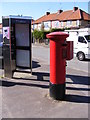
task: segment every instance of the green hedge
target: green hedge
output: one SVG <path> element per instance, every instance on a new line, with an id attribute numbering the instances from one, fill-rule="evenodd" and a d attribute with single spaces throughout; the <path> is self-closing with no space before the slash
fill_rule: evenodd
<path id="1" fill-rule="evenodd" d="M 46 34 L 50 33 L 50 31 L 42 31 L 34 30 L 33 34 L 32 32 L 34 39 L 35 37 L 35 39 L 40 41 L 41 40 L 46 39 Z"/>
<path id="2" fill-rule="evenodd" d="M 66 29 L 62 28 L 64 29 L 56 28 L 52 28 L 50 31 L 52 32 L 63 31 Z"/>
<path id="3" fill-rule="evenodd" d="M 66 29 L 59 29 L 53 28 L 55 29 L 52 29 L 48 31 L 43 31 L 45 30 L 40 31 L 38 30 L 34 30 L 32 34 L 36 41 L 41 42 L 45 39 L 47 39 L 46 36 L 46 34 L 49 34 L 50 32 L 63 31 Z"/>

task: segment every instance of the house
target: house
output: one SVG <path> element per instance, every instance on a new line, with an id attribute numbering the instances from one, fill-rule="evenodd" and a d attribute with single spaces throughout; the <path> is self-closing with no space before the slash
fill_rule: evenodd
<path id="1" fill-rule="evenodd" d="M 81 28 L 85 27 L 90 24 L 90 14 L 89 14 L 82 10 L 77 7 L 74 7 L 73 10 L 68 10 L 66 11 L 60 10 L 59 9 L 57 13 L 54 13 L 50 14 L 50 12 L 46 12 L 46 15 L 43 16 L 33 22 L 32 23 L 34 29 L 42 30 L 41 29 L 43 28 L 45 30 L 50 30 L 52 28 L 72 28 L 70 29 L 75 28 Z"/>
<path id="2" fill-rule="evenodd" d="M 0 22 L 0 33 L 2 33 L 2 24 Z"/>

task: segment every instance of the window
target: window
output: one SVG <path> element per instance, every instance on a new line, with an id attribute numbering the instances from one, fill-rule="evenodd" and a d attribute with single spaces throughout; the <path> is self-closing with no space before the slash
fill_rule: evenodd
<path id="1" fill-rule="evenodd" d="M 49 27 L 48 23 L 45 23 L 45 28 L 48 28 Z"/>
<path id="2" fill-rule="evenodd" d="M 55 21 L 54 26 L 55 24 L 55 28 L 59 28 L 59 21 Z"/>
<path id="3" fill-rule="evenodd" d="M 49 30 L 51 26 L 51 21 L 46 21 L 48 22 L 44 22 L 44 28 L 45 30 Z"/>
<path id="4" fill-rule="evenodd" d="M 68 26 L 72 25 L 72 21 L 67 21 L 67 26 Z"/>
<path id="5" fill-rule="evenodd" d="M 86 43 L 85 39 L 84 38 L 84 37 L 79 36 L 78 41 L 78 42 L 82 43 Z"/>
<path id="6" fill-rule="evenodd" d="M 88 42 L 90 42 L 90 35 L 86 35 L 85 37 Z"/>
<path id="7" fill-rule="evenodd" d="M 76 23 L 77 26 L 81 25 L 80 24 L 79 20 L 77 20 Z"/>
<path id="8" fill-rule="evenodd" d="M 61 22 L 61 27 L 63 27 L 63 22 Z"/>

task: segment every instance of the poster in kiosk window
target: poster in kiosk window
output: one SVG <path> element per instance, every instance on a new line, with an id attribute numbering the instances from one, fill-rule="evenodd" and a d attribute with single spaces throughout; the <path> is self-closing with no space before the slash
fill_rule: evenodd
<path id="1" fill-rule="evenodd" d="M 3 38 L 7 37 L 5 38 L 10 39 L 9 27 L 3 27 Z"/>
<path id="2" fill-rule="evenodd" d="M 9 42 L 10 36 L 10 31 L 9 33 L 10 29 L 9 27 L 3 27 L 3 42 L 5 43 Z"/>

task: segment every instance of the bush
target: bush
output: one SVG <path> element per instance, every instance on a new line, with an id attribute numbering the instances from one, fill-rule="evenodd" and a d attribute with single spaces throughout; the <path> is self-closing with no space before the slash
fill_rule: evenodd
<path id="1" fill-rule="evenodd" d="M 46 36 L 46 35 L 50 33 L 50 31 L 44 31 L 44 34 L 43 39 L 47 39 Z"/>
<path id="2" fill-rule="evenodd" d="M 60 29 L 61 28 L 52 28 L 50 31 L 53 32 L 62 31 L 66 30 L 64 28 Z"/>
<path id="3" fill-rule="evenodd" d="M 32 33 L 36 41 L 39 40 L 37 41 L 42 42 L 43 39 L 46 39 L 46 34 L 50 33 L 50 31 L 42 31 L 34 30 L 34 32 Z"/>
<path id="4" fill-rule="evenodd" d="M 48 39 L 46 37 L 47 34 L 51 33 L 50 32 L 63 31 L 66 29 L 55 28 L 53 29 L 52 29 L 48 31 L 40 30 L 42 31 L 36 30 L 34 30 L 33 34 L 32 32 L 34 39 L 35 37 L 35 41 L 42 42 L 43 42 L 44 39 Z"/>
<path id="5" fill-rule="evenodd" d="M 38 30 L 34 30 L 33 35 L 35 39 L 38 39 L 39 35 Z"/>

